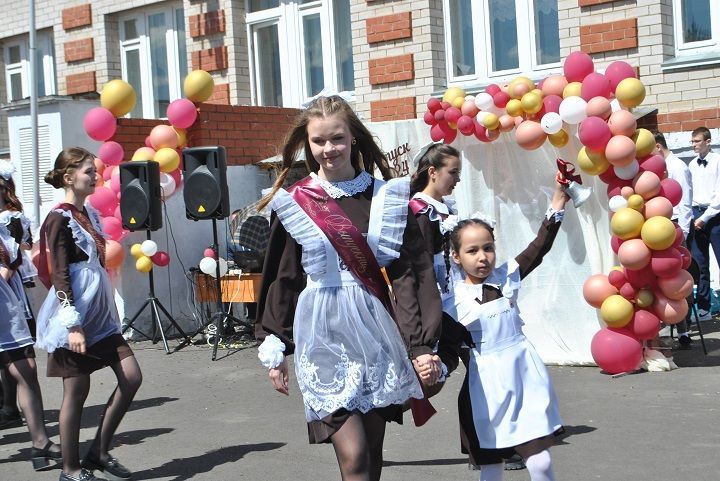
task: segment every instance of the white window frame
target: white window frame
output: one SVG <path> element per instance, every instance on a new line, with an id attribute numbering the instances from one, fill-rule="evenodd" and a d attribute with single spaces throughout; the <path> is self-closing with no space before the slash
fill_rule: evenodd
<path id="1" fill-rule="evenodd" d="M 21 100 L 30 96 L 30 86 L 29 77 L 30 73 L 29 52 L 29 39 L 27 35 L 22 38 L 14 41 L 8 42 L 4 45 L 4 57 L 9 63 L 9 49 L 16 46 L 20 48 L 20 62 L 12 64 L 6 63 L 5 66 L 6 94 L 5 98 L 7 102 Z M 37 32 L 36 37 L 37 47 L 42 47 L 44 54 L 42 60 L 44 78 L 45 92 L 38 92 L 38 96 L 42 97 L 56 94 L 56 82 L 54 60 L 54 52 L 51 33 Z M 11 99 L 10 75 L 21 73 L 21 83 L 22 97 L 18 99 Z"/>
<path id="2" fill-rule="evenodd" d="M 711 21 L 711 37 L 709 40 L 692 42 L 684 42 L 682 15 L 681 0 L 673 0 L 673 16 L 676 56 L 682 56 L 695 55 L 710 52 L 720 52 L 720 3 L 716 0 L 709 0 Z"/>
<path id="3" fill-rule="evenodd" d="M 187 58 L 179 59 L 179 40 L 176 10 L 183 10 L 182 5 L 175 5 L 161 8 L 142 9 L 118 16 L 120 53 L 122 79 L 128 82 L 126 52 L 135 50 L 139 52 L 142 105 L 142 118 L 166 118 L 157 116 L 155 110 L 155 101 L 153 87 L 153 78 L 151 66 L 151 48 L 148 33 L 148 20 L 150 16 L 161 13 L 165 15 L 168 27 L 165 34 L 165 40 L 167 53 L 169 98 L 170 102 L 183 97 L 180 61 L 187 62 Z M 129 20 L 136 20 L 138 38 L 125 40 L 125 23 Z M 131 116 L 130 112 L 127 117 Z"/>
<path id="4" fill-rule="evenodd" d="M 249 11 L 249 0 L 246 0 L 246 13 L 247 37 L 249 47 L 251 95 L 253 105 L 261 105 L 260 85 L 258 85 L 258 73 L 256 67 L 259 61 L 257 56 L 255 28 L 278 24 L 278 41 L 281 69 L 283 107 L 299 107 L 307 98 L 307 83 L 305 75 L 305 65 L 302 22 L 304 16 L 319 14 L 320 18 L 323 52 L 323 76 L 325 88 L 338 90 L 335 44 L 333 1 L 347 1 L 345 0 L 318 0 L 303 5 L 291 0 L 280 0 L 278 7 L 254 12 Z"/>
<path id="5" fill-rule="evenodd" d="M 473 30 L 473 53 L 475 60 L 475 73 L 462 76 L 454 75 L 452 36 L 448 33 L 451 27 L 450 4 L 456 0 L 443 0 L 443 13 L 446 32 L 445 36 L 446 68 L 448 84 L 455 83 L 463 84 L 480 83 L 484 84 L 501 81 L 508 80 L 522 74 L 532 77 L 542 77 L 550 72 L 558 70 L 561 66 L 561 61 L 545 64 L 539 64 L 537 58 L 535 35 L 536 31 L 534 19 L 534 0 L 516 0 L 516 16 L 518 39 L 518 67 L 499 71 L 493 71 L 491 51 L 492 47 L 489 12 L 487 0 L 471 0 L 471 11 Z"/>

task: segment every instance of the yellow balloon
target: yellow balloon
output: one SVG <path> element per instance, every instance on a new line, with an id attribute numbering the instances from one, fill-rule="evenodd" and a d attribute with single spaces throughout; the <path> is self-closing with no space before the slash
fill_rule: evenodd
<path id="1" fill-rule="evenodd" d="M 569 136 L 565 130 L 562 129 L 557 132 L 552 134 L 548 134 L 548 139 L 551 144 L 555 147 L 559 148 L 563 147 L 567 144 L 569 140 Z"/>
<path id="2" fill-rule="evenodd" d="M 112 112 L 115 117 L 121 117 L 127 114 L 134 108 L 136 101 L 136 94 L 132 86 L 128 83 L 119 79 L 113 79 L 104 86 L 100 96 L 101 106 Z"/>
<path id="3" fill-rule="evenodd" d="M 152 148 L 146 147 L 141 147 L 135 151 L 131 159 L 131 160 L 136 161 L 146 161 L 153 160 L 156 153 Z"/>
<path id="4" fill-rule="evenodd" d="M 131 246 L 130 251 L 133 256 L 137 259 L 138 259 L 144 255 L 142 251 L 141 245 L 140 243 L 136 243 Z"/>
<path id="5" fill-rule="evenodd" d="M 650 249 L 657 250 L 663 250 L 672 246 L 676 238 L 675 224 L 669 219 L 662 216 L 655 216 L 646 220 L 641 229 L 641 238 Z"/>
<path id="6" fill-rule="evenodd" d="M 487 113 L 483 118 L 482 123 L 486 128 L 490 130 L 494 130 L 498 128 L 499 124 L 499 120 L 498 116 L 492 113 Z"/>
<path id="7" fill-rule="evenodd" d="M 534 114 L 538 112 L 542 109 L 543 105 L 542 96 L 532 92 L 529 92 L 522 96 L 521 101 L 522 108 L 525 112 L 530 114 Z"/>
<path id="8" fill-rule="evenodd" d="M 636 145 L 636 156 L 640 158 L 644 157 L 650 154 L 655 149 L 656 145 L 655 138 L 653 134 L 648 130 L 643 128 L 638 128 L 632 138 Z"/>
<path id="9" fill-rule="evenodd" d="M 639 211 L 643 208 L 645 203 L 644 199 L 641 195 L 637 194 L 633 194 L 628 197 L 627 202 L 627 207 L 631 208 L 637 211 Z"/>
<path id="10" fill-rule="evenodd" d="M 464 97 L 462 96 L 457 96 L 451 103 L 451 105 L 459 109 L 460 109 L 465 101 Z"/>
<path id="11" fill-rule="evenodd" d="M 623 267 L 619 265 L 615 265 L 609 270 L 616 270 L 622 272 L 624 272 L 624 268 Z"/>
<path id="12" fill-rule="evenodd" d="M 178 138 L 178 148 L 182 148 L 186 146 L 187 142 L 187 133 L 185 129 L 181 129 L 179 128 L 173 127 L 173 129 L 176 133 Z"/>
<path id="13" fill-rule="evenodd" d="M 610 165 L 607 159 L 602 152 L 598 152 L 586 149 L 586 147 L 582 147 L 578 154 L 578 165 L 584 172 L 590 175 L 599 175 L 603 173 L 608 169 Z"/>
<path id="14" fill-rule="evenodd" d="M 193 102 L 200 103 L 206 101 L 212 95 L 214 88 L 214 82 L 210 74 L 203 70 L 196 70 L 189 73 L 184 81 L 184 90 L 186 98 L 187 98 Z"/>
<path id="15" fill-rule="evenodd" d="M 610 222 L 611 231 L 622 240 L 627 240 L 639 237 L 645 221 L 642 214 L 636 210 L 628 207 L 617 210 L 613 215 Z"/>
<path id="16" fill-rule="evenodd" d="M 632 77 L 630 77 L 621 81 L 616 88 L 615 94 L 618 101 L 623 107 L 632 108 L 640 105 L 645 98 L 646 92 L 645 87 L 640 80 Z"/>
<path id="17" fill-rule="evenodd" d="M 571 82 L 564 88 L 563 93 L 563 98 L 567 98 L 573 96 L 581 96 L 581 90 L 582 82 Z"/>
<path id="18" fill-rule="evenodd" d="M 465 93 L 463 89 L 459 87 L 451 87 L 446 90 L 443 96 L 443 101 L 450 103 L 452 105 L 456 98 L 461 98 L 464 102 Z"/>
<path id="19" fill-rule="evenodd" d="M 147 256 L 143 255 L 136 260 L 136 268 L 139 272 L 148 273 L 152 270 L 153 264 L 152 260 Z"/>
<path id="20" fill-rule="evenodd" d="M 636 297 L 636 305 L 642 308 L 649 307 L 654 301 L 655 297 L 652 291 L 648 289 L 640 289 Z"/>
<path id="21" fill-rule="evenodd" d="M 633 304 L 622 296 L 617 294 L 610 296 L 603 301 L 600 310 L 603 321 L 610 327 L 618 328 L 626 326 L 632 318 L 634 313 L 634 308 Z"/>
<path id="22" fill-rule="evenodd" d="M 166 173 L 171 172 L 178 168 L 180 160 L 179 155 L 175 149 L 169 148 L 160 148 L 156 153 L 153 160 L 159 163 L 161 172 L 165 172 Z"/>
<path id="23" fill-rule="evenodd" d="M 513 117 L 522 116 L 523 112 L 521 101 L 518 99 L 511 99 L 506 105 L 506 110 L 509 115 Z"/>
<path id="24" fill-rule="evenodd" d="M 530 92 L 536 88 L 536 87 L 533 81 L 527 77 L 519 76 L 514 79 L 509 83 L 508 88 L 508 94 L 513 98 L 519 99 L 525 94 Z M 519 85 L 521 87 L 518 89 Z"/>

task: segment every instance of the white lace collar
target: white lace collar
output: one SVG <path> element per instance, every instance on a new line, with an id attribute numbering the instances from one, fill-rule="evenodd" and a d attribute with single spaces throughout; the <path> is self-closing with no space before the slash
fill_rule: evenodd
<path id="1" fill-rule="evenodd" d="M 441 202 L 428 195 L 422 192 L 418 192 L 413 195 L 413 198 L 417 198 L 432 206 L 435 211 L 439 214 L 445 216 L 455 214 L 455 203 L 453 199 L 449 197 L 445 196 Z"/>
<path id="2" fill-rule="evenodd" d="M 320 184 L 330 197 L 337 199 L 344 197 L 350 197 L 362 192 L 363 192 L 371 185 L 373 178 L 368 172 L 363 171 L 353 179 L 344 181 L 332 182 L 322 179 L 315 173 L 310 174 L 313 179 L 320 183 Z"/>

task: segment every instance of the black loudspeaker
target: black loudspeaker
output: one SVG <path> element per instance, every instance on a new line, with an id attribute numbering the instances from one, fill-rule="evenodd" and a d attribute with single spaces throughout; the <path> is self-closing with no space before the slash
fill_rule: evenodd
<path id="1" fill-rule="evenodd" d="M 142 230 L 149 230 L 154 231 L 162 228 L 162 214 L 159 164 L 154 161 L 132 161 L 120 164 L 120 180 L 121 188 L 120 207 L 123 227 L 131 231 Z"/>
<path id="2" fill-rule="evenodd" d="M 183 179 L 184 183 L 183 192 L 187 218 L 194 220 L 209 219 L 220 219 L 228 217 L 230 213 L 228 190 L 226 174 L 227 169 L 225 148 L 221 146 L 187 148 L 183 150 Z"/>

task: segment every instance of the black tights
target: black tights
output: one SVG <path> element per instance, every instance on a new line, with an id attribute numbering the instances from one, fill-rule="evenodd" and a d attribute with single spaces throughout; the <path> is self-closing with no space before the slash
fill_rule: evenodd
<path id="1" fill-rule="evenodd" d="M 346 481 L 376 481 L 380 479 L 383 463 L 382 452 L 386 423 L 384 419 L 373 410 L 366 414 L 354 413 L 348 418 L 340 429 L 332 435 L 331 439 L 336 455 L 341 473 L 341 480 Z"/>
<path id="2" fill-rule="evenodd" d="M 7 414 L 18 413 L 17 398 L 17 382 L 14 377 L 10 374 L 9 369 L 6 365 L 0 372 L 0 376 L 2 380 L 2 387 L 3 397 L 2 408 Z"/>
<path id="3" fill-rule="evenodd" d="M 101 415 L 97 432 L 89 451 L 97 457 L 103 459 L 107 457 L 112 438 L 142 382 L 142 374 L 134 356 L 130 356 L 111 366 L 116 375 L 118 384 L 109 399 Z M 71 475 L 80 470 L 79 436 L 83 406 L 90 390 L 90 375 L 63 378 L 64 392 L 59 421 L 61 445 L 63 456 L 63 471 Z"/>

